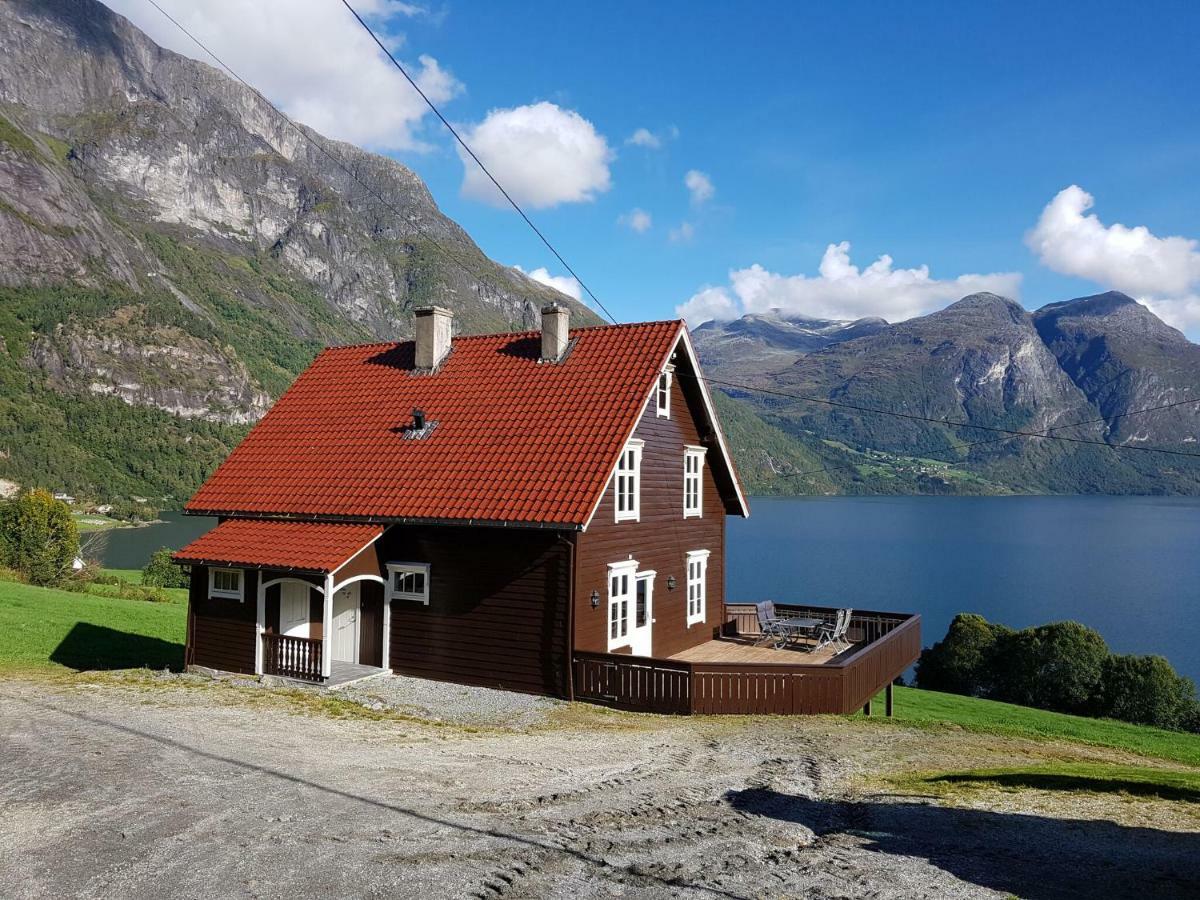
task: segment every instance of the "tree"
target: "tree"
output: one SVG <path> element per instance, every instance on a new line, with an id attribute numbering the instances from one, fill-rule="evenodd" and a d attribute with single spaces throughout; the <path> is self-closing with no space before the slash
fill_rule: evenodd
<path id="1" fill-rule="evenodd" d="M 1166 659 L 1160 656 L 1111 655 L 1103 664 L 1101 680 L 1102 714 L 1123 721 L 1174 729 L 1191 729 L 1196 711 L 1195 687 L 1191 680 L 1177 674 Z"/>
<path id="2" fill-rule="evenodd" d="M 172 549 L 164 547 L 154 552 L 142 572 L 142 582 L 144 586 L 175 588 L 187 588 L 190 583 L 189 575 L 183 568 L 172 561 Z"/>
<path id="3" fill-rule="evenodd" d="M 960 613 L 952 620 L 945 638 L 922 652 L 916 667 L 916 685 L 921 688 L 975 696 L 986 696 L 991 693 L 994 648 L 1000 635 L 1010 633 L 1005 626 L 990 623 L 978 614 Z"/>
<path id="4" fill-rule="evenodd" d="M 68 506 L 43 489 L 28 490 L 0 507 L 0 554 L 5 565 L 20 572 L 31 584 L 52 585 L 65 579 L 72 572 L 72 565 L 79 553 L 79 531 Z"/>
<path id="5" fill-rule="evenodd" d="M 1065 621 L 1014 632 L 998 637 L 993 656 L 995 681 L 991 695 L 993 699 L 1051 710 L 1082 715 L 1096 715 L 1101 706 L 1100 693 L 1102 667 L 1111 653 L 1099 633 L 1077 622 Z"/>

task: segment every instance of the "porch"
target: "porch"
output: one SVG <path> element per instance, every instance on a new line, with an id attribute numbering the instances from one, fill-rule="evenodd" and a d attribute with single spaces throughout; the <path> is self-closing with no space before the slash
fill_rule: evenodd
<path id="1" fill-rule="evenodd" d="M 864 707 L 920 656 L 920 616 L 859 610 L 851 615 L 846 649 L 828 647 L 812 650 L 803 641 L 780 648 L 757 643 L 761 637 L 754 604 L 726 604 L 726 621 L 713 639 L 665 659 L 614 654 L 574 653 L 575 698 L 634 711 L 682 714 L 780 714 L 849 713 Z M 775 604 L 780 615 L 835 620 L 837 608 Z"/>

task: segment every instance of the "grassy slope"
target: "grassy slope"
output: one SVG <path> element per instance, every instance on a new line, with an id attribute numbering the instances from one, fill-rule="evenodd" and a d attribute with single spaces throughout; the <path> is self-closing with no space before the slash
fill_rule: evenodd
<path id="1" fill-rule="evenodd" d="M 1034 709 L 1010 704 L 912 688 L 896 688 L 895 721 L 901 724 L 913 724 L 925 727 L 955 726 L 974 731 L 1047 740 L 1059 740 L 1115 748 L 1146 756 L 1200 766 L 1200 736 L 1135 725 L 1104 719 L 1093 719 Z M 882 696 L 876 700 L 875 709 L 881 710 Z"/>

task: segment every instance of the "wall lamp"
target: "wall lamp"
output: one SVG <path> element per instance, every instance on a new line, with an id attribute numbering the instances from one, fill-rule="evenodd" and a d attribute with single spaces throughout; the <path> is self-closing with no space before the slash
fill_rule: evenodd
<path id="1" fill-rule="evenodd" d="M 668 590 L 674 590 L 677 584 L 677 581 L 675 575 L 668 575 L 666 582 Z"/>
<path id="2" fill-rule="evenodd" d="M 590 598 L 591 605 L 593 609 L 598 608 L 600 602 L 600 598 L 598 590 L 594 589 L 591 593 Z"/>

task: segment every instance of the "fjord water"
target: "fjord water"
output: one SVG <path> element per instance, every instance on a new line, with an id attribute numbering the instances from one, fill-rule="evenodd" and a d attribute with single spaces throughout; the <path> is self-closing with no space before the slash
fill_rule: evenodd
<path id="1" fill-rule="evenodd" d="M 925 646 L 942 638 L 952 617 L 960 611 L 975 612 L 1015 628 L 1072 618 L 1098 630 L 1115 652 L 1164 654 L 1181 673 L 1200 682 L 1200 498 L 1078 497 L 912 497 L 752 498 L 750 519 L 729 519 L 727 595 L 731 601 L 774 600 L 921 613 Z M 215 520 L 166 512 L 162 524 L 107 532 L 99 554 L 108 567 L 140 568 L 157 547 L 178 548 L 213 527 Z"/>
<path id="2" fill-rule="evenodd" d="M 1099 631 L 1116 653 L 1162 654 L 1183 674 L 1200 683 L 1200 498 L 1076 497 L 910 497 L 752 498 L 750 519 L 729 519 L 727 595 L 730 601 L 770 600 L 920 613 L 925 646 L 941 639 L 956 612 L 971 612 L 1016 628 L 1068 619 L 1077 620 Z"/>

